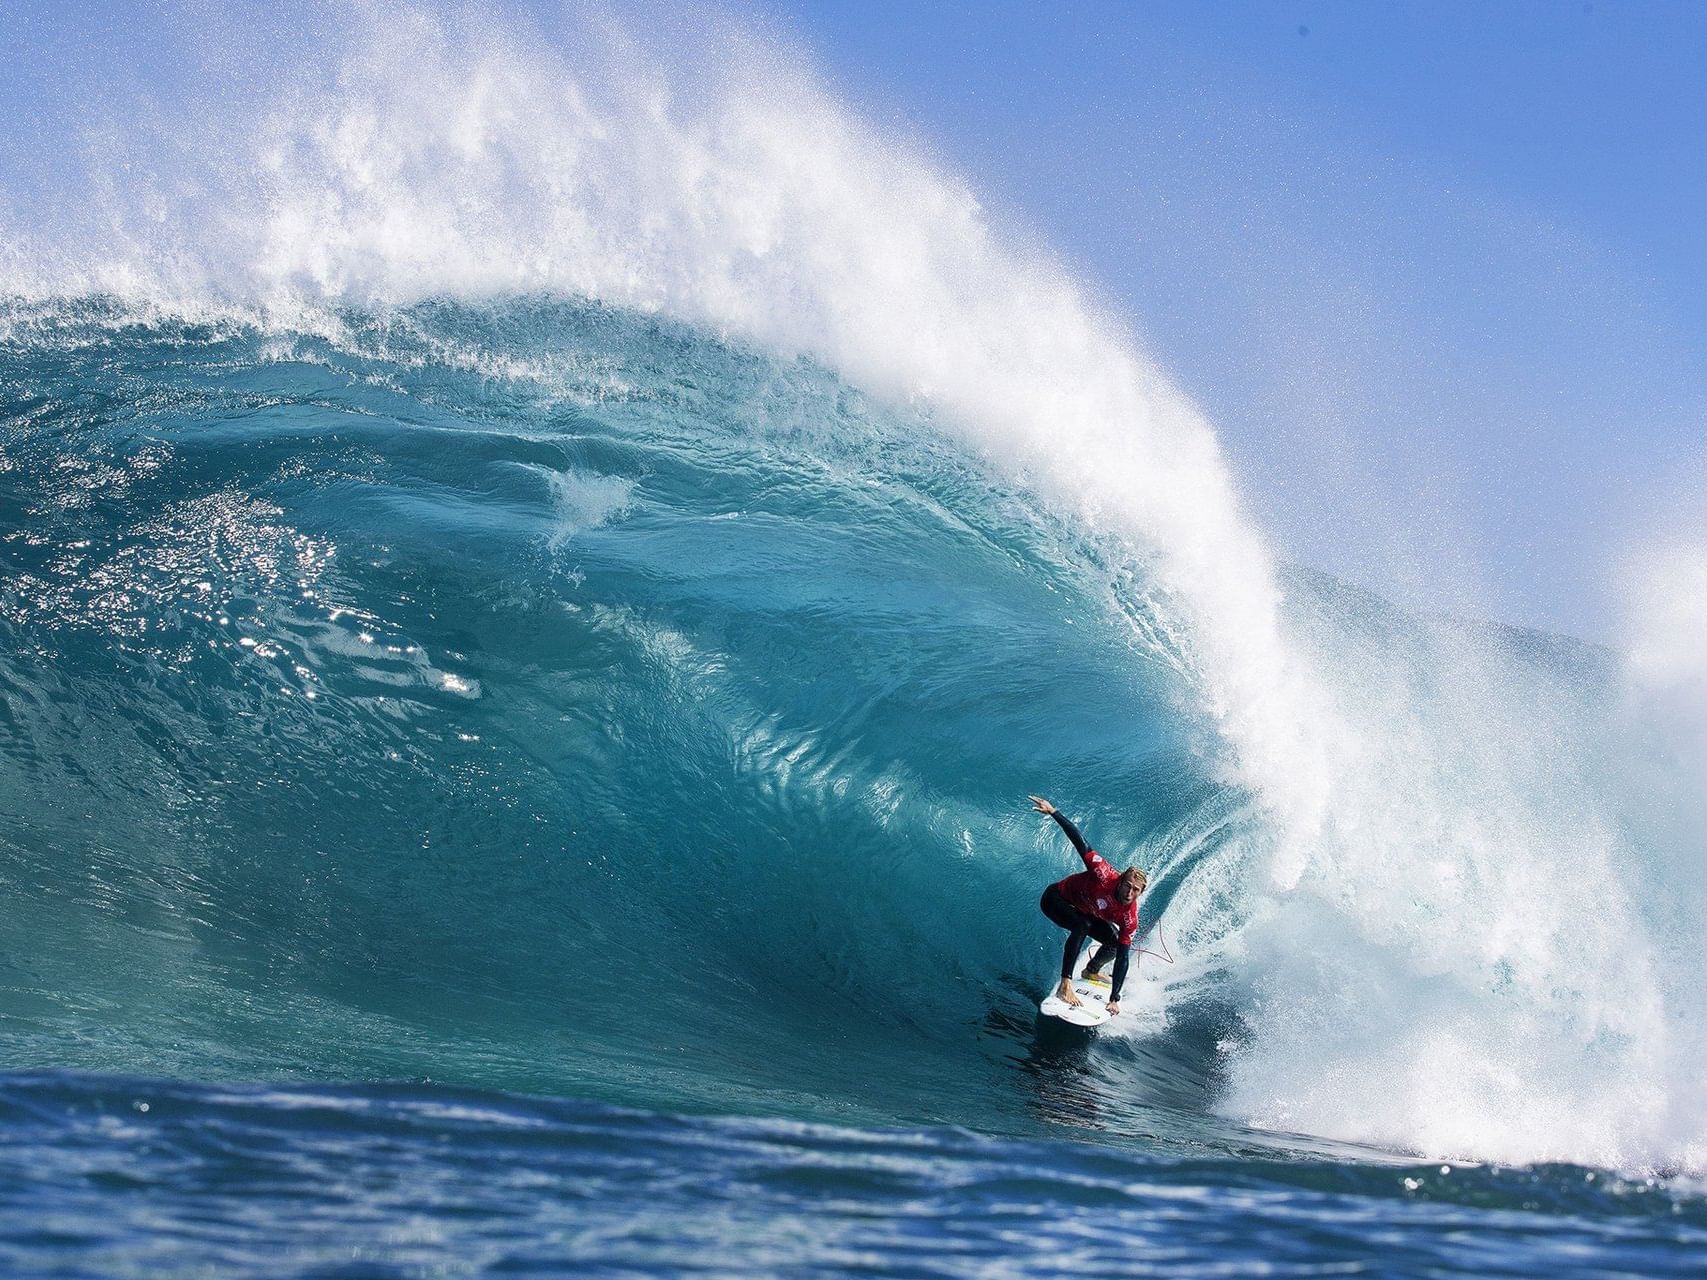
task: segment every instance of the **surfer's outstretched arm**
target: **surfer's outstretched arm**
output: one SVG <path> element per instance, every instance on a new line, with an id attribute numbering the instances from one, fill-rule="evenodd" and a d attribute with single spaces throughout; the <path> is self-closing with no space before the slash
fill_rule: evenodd
<path id="1" fill-rule="evenodd" d="M 1037 796 L 1030 796 L 1035 810 L 1054 818 L 1066 834 L 1078 854 L 1088 862 L 1093 851 L 1073 823 L 1057 810 L 1049 801 Z"/>
<path id="2" fill-rule="evenodd" d="M 1080 856 L 1087 859 L 1093 852 L 1074 824 L 1057 810 L 1052 811 L 1051 815 L 1063 830 Z"/>

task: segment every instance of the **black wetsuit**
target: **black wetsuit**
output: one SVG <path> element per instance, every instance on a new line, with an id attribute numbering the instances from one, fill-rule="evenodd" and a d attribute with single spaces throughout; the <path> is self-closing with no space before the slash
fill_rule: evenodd
<path id="1" fill-rule="evenodd" d="M 1117 926 L 1076 906 L 1062 893 L 1060 883 L 1054 883 L 1045 890 L 1040 903 L 1042 911 L 1054 923 L 1069 932 L 1063 950 L 1061 977 L 1070 980 L 1074 965 L 1086 938 L 1095 938 L 1100 945 L 1087 967 L 1098 970 L 1112 948 L 1117 954 L 1111 981 L 1109 1003 L 1118 1002 L 1128 970 L 1130 958 L 1130 943 L 1121 943 Z M 1093 858 L 1100 857 L 1087 843 L 1072 822 L 1057 811 L 1051 814 L 1066 834 L 1077 852 L 1089 867 Z"/>

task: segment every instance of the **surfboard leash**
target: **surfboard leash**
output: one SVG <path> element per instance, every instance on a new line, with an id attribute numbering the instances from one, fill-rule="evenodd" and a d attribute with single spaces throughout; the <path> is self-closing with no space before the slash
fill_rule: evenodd
<path id="1" fill-rule="evenodd" d="M 1155 934 L 1163 949 L 1163 954 L 1140 947 L 1137 952 L 1141 955 L 1147 954 L 1162 960 L 1171 965 L 1175 963 L 1158 923 L 1156 927 Z"/>

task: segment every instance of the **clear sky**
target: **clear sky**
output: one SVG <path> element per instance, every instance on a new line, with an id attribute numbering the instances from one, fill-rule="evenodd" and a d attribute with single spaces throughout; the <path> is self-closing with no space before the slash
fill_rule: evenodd
<path id="1" fill-rule="evenodd" d="M 1105 3 L 848 4 L 774 0 L 752 6 L 803 42 L 866 113 L 915 134 L 986 196 L 997 215 L 1026 223 L 1129 316 L 1158 359 L 1216 422 L 1258 516 L 1288 555 L 1411 601 L 1603 639 L 1615 635 L 1609 587 L 1631 546 L 1707 515 L 1707 3 L 1642 0 L 1414 4 L 1319 0 Z"/>
<path id="2" fill-rule="evenodd" d="M 922 144 L 981 193 L 995 217 L 1036 237 L 1132 323 L 1159 362 L 1216 423 L 1257 517 L 1286 555 L 1410 602 L 1606 639 L 1616 636 L 1609 586 L 1631 548 L 1668 530 L 1707 522 L 1707 1 L 1129 0 L 1125 3 L 717 0 L 806 49 L 859 113 Z M 167 93 L 177 56 L 139 32 L 137 15 L 221 10 L 214 0 L 168 5 L 96 0 L 0 0 L 0 33 L 11 37 L 14 75 L 0 79 L 0 110 L 15 121 L 0 158 L 41 153 L 25 116 L 46 116 L 87 48 Z M 556 0 L 495 0 L 539 13 Z"/>

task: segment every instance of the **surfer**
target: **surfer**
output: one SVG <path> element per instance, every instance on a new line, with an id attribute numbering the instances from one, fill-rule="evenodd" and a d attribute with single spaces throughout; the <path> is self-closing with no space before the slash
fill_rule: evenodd
<path id="1" fill-rule="evenodd" d="M 1073 968 L 1087 935 L 1100 944 L 1086 965 L 1085 978 L 1097 978 L 1111 956 L 1115 959 L 1106 1011 L 1111 1015 L 1119 1013 L 1119 1000 L 1129 963 L 1131 946 L 1138 927 L 1138 900 L 1148 883 L 1145 873 L 1134 865 L 1119 873 L 1084 840 L 1078 829 L 1045 798 L 1029 796 L 1035 811 L 1055 818 L 1085 863 L 1086 870 L 1064 878 L 1046 888 L 1040 903 L 1042 911 L 1054 923 L 1069 932 L 1063 951 L 1059 999 L 1073 1007 L 1082 1004 L 1072 985 Z"/>

